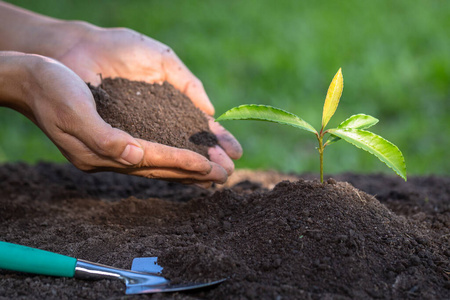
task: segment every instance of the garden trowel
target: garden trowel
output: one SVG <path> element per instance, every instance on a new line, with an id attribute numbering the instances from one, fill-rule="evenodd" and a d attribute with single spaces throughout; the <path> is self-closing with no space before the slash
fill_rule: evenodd
<path id="1" fill-rule="evenodd" d="M 133 262 L 132 270 L 126 270 L 95 263 L 38 249 L 0 241 L 0 269 L 5 269 L 15 271 L 45 275 L 97 280 L 100 279 L 120 279 L 126 284 L 126 294 L 135 294 L 165 292 L 172 292 L 196 289 L 207 287 L 218 284 L 226 280 L 225 279 L 204 283 L 197 283 L 172 285 L 169 280 L 160 275 L 162 269 L 156 262 L 156 258 L 136 258 Z"/>

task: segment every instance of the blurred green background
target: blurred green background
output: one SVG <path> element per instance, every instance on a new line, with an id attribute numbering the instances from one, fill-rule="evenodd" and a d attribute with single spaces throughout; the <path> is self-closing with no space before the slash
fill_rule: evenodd
<path id="1" fill-rule="evenodd" d="M 377 117 L 381 122 L 370 130 L 398 145 L 406 159 L 408 174 L 449 174 L 450 160 L 446 157 L 450 147 L 450 1 L 401 0 L 393 1 L 267 1 L 180 1 L 117 1 L 69 1 L 8 1 L 40 13 L 63 19 L 81 19 L 105 27 L 128 27 L 152 37 L 172 47 L 189 68 L 201 79 L 219 115 L 231 107 L 243 104 L 269 104 L 295 113 L 316 127 L 320 124 L 323 104 L 328 86 L 339 67 L 343 69 L 345 85 L 340 104 L 328 127 L 337 125 L 352 114 L 365 113 Z M 223 124 L 241 141 L 245 155 L 235 164 L 240 168 L 246 167 L 301 172 L 318 172 L 318 158 L 315 137 L 309 133 L 285 126 L 253 121 L 234 121 Z M 29 162 L 43 160 L 60 162 L 65 160 L 54 145 L 29 121 L 17 113 L 0 107 L 0 162 L 23 160 Z M 325 173 L 352 171 L 363 173 L 377 172 L 393 173 L 375 157 L 344 142 L 339 142 L 325 150 Z"/>

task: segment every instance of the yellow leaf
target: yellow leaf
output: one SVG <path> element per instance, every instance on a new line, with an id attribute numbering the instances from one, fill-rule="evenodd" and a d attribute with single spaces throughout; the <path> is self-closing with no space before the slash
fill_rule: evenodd
<path id="1" fill-rule="evenodd" d="M 329 87 L 325 101 L 323 111 L 322 124 L 322 128 L 326 128 L 325 127 L 335 112 L 339 103 L 340 98 L 342 94 L 343 86 L 343 77 L 341 67 L 334 77 Z"/>

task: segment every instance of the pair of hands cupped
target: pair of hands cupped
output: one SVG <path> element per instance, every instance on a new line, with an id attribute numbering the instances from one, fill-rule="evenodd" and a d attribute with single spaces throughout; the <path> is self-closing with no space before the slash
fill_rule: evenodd
<path id="1" fill-rule="evenodd" d="M 212 182 L 224 183 L 235 168 L 232 159 L 238 159 L 242 154 L 242 148 L 234 137 L 220 125 L 213 120 L 214 109 L 201 83 L 187 68 L 169 47 L 155 40 L 128 29 L 104 29 L 95 27 L 86 29 L 72 46 L 53 60 L 43 58 L 38 74 L 35 99 L 30 117 L 49 137 L 57 146 L 66 158 L 80 169 L 88 172 L 105 171 L 112 171 L 151 178 L 156 178 L 209 187 Z M 119 77 L 151 83 L 160 83 L 167 81 L 190 98 L 194 104 L 208 116 L 210 128 L 217 137 L 220 145 L 209 149 L 210 160 L 199 154 L 189 150 L 175 148 L 152 142 L 134 138 L 127 133 L 112 127 L 101 119 L 96 110 L 94 98 L 84 82 L 89 82 L 97 86 L 100 82 L 100 74 L 104 77 Z"/>

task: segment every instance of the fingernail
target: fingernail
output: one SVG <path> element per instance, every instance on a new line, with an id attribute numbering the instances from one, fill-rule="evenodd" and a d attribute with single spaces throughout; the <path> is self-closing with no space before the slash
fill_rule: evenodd
<path id="1" fill-rule="evenodd" d="M 121 156 L 121 157 L 124 161 L 130 165 L 135 165 L 142 161 L 144 153 L 143 149 L 134 145 L 128 144 L 130 145 L 127 145 Z"/>
<path id="2" fill-rule="evenodd" d="M 206 175 L 210 174 L 213 168 L 212 164 L 210 162 L 209 164 L 210 168 L 206 171 L 205 172 L 201 172 L 202 175 Z"/>
<path id="3" fill-rule="evenodd" d="M 206 182 L 208 183 L 196 183 L 192 185 L 199 187 L 203 189 L 207 189 L 211 187 L 212 185 L 212 183 L 210 182 Z"/>

